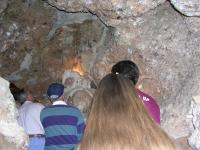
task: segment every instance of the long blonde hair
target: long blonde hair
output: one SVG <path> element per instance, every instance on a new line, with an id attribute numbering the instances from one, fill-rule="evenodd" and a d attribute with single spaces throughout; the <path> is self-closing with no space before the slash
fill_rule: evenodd
<path id="1" fill-rule="evenodd" d="M 143 105 L 141 100 L 139 100 L 133 85 L 129 80 L 124 78 L 120 75 L 112 74 L 107 74 L 101 81 L 98 87 L 94 96 L 93 101 L 87 122 L 85 132 L 80 146 L 80 150 L 175 150 L 176 148 L 172 141 L 168 136 L 150 117 L 146 111 Z"/>

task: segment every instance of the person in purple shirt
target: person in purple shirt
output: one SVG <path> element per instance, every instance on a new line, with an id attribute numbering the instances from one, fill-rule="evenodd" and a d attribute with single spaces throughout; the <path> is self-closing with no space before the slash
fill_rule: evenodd
<path id="1" fill-rule="evenodd" d="M 133 82 L 133 83 L 135 86 L 139 78 L 139 69 L 137 65 L 133 62 L 129 60 L 118 61 L 115 65 L 114 64 L 111 70 L 112 73 L 119 74 L 123 75 L 124 77 L 129 79 L 129 80 Z M 138 95 L 143 102 L 144 105 L 147 111 L 152 118 L 156 123 L 160 124 L 160 110 L 159 106 L 153 98 L 147 94 L 143 92 L 138 89 L 136 89 Z"/>

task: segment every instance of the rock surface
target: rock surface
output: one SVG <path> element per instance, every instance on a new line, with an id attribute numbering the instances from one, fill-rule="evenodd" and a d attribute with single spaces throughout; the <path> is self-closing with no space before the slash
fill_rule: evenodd
<path id="1" fill-rule="evenodd" d="M 20 150 L 25 150 L 27 145 L 27 140 L 28 138 L 23 129 L 18 125 L 17 120 L 17 112 L 12 94 L 10 93 L 9 86 L 9 82 L 4 79 L 0 77 L 0 120 L 0 149 L 5 150 L 13 149 Z"/>
<path id="2" fill-rule="evenodd" d="M 104 30 L 105 26 L 101 23 L 97 17 L 89 13 L 68 13 L 62 12 L 51 7 L 45 3 L 36 1 L 27 1 L 15 0 L 17 1 L 10 2 L 2 14 L 2 20 L 0 20 L 0 36 L 1 34 L 0 43 L 0 70 L 2 77 L 14 83 L 21 88 L 29 88 L 34 94 L 38 101 L 43 101 L 46 97 L 45 93 L 48 85 L 52 82 L 61 81 L 63 72 L 65 68 L 72 69 L 76 62 L 74 61 L 77 55 L 85 60 L 85 68 L 89 69 L 95 56 L 96 47 L 98 47 L 102 36 L 107 36 L 107 30 Z"/>
<path id="3" fill-rule="evenodd" d="M 93 14 L 97 15 L 106 25 L 111 26 L 109 25 L 114 26 L 121 22 L 121 20 L 129 18 L 136 16 L 139 16 L 161 4 L 165 2 L 165 0 L 147 0 L 143 1 L 133 0 L 125 0 L 127 1 L 119 0 L 100 1 L 98 0 L 79 0 L 69 1 L 59 0 L 61 1 L 53 0 L 48 0 L 49 4 L 54 6 L 61 10 L 65 10 L 68 12 L 90 12 Z"/>
<path id="4" fill-rule="evenodd" d="M 171 0 L 171 2 L 178 11 L 187 16 L 200 16 L 200 1 L 198 0 Z"/>
<path id="5" fill-rule="evenodd" d="M 192 133 L 188 140 L 189 143 L 194 150 L 196 150 L 200 149 L 200 139 L 199 141 L 200 133 L 200 76 L 196 76 L 196 78 L 194 78 L 194 81 L 197 83 L 195 88 L 195 92 L 192 97 L 193 99 L 191 103 L 191 110 L 193 125 L 195 129 Z M 199 68 L 197 72 L 199 73 Z"/>
<path id="6" fill-rule="evenodd" d="M 6 0 L 1 0 L 0 3 L 0 14 L 2 14 L 7 7 L 10 1 Z"/>
<path id="7" fill-rule="evenodd" d="M 199 141 L 200 133 L 200 103 L 196 104 L 197 103 L 192 104 L 194 105 L 192 109 L 193 117 L 193 122 L 195 129 L 191 136 L 190 136 L 188 140 L 189 142 L 189 143 L 194 150 L 196 150 L 200 149 L 200 139 Z"/>
<path id="8" fill-rule="evenodd" d="M 75 106 L 80 109 L 85 119 L 87 118 L 89 111 L 90 106 L 92 101 L 92 97 L 95 90 L 92 86 L 93 79 L 90 77 L 86 76 L 82 76 L 78 73 L 70 70 L 65 70 L 64 74 L 63 75 L 63 81 L 62 81 L 65 87 L 64 94 L 65 99 L 66 99 L 68 104 L 71 105 Z"/>

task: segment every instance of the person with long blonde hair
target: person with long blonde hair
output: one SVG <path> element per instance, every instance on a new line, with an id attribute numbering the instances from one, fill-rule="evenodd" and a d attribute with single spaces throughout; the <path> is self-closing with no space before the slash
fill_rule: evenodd
<path id="1" fill-rule="evenodd" d="M 107 74 L 101 81 L 95 93 L 92 104 L 91 109 L 87 121 L 85 130 L 82 141 L 80 145 L 80 150 L 176 150 L 176 147 L 172 141 L 168 136 L 151 118 L 144 107 L 141 101 L 137 95 L 132 82 L 120 75 L 114 74 Z"/>

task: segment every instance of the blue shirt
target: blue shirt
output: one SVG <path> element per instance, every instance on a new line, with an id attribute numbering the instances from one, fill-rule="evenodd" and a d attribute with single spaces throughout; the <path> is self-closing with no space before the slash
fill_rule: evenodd
<path id="1" fill-rule="evenodd" d="M 85 125 L 84 120 L 78 108 L 72 106 L 64 105 L 50 105 L 52 106 L 45 107 L 41 112 L 40 119 L 45 131 L 46 138 L 45 139 L 45 150 L 71 150 L 75 145 L 79 143 L 84 131 Z"/>

